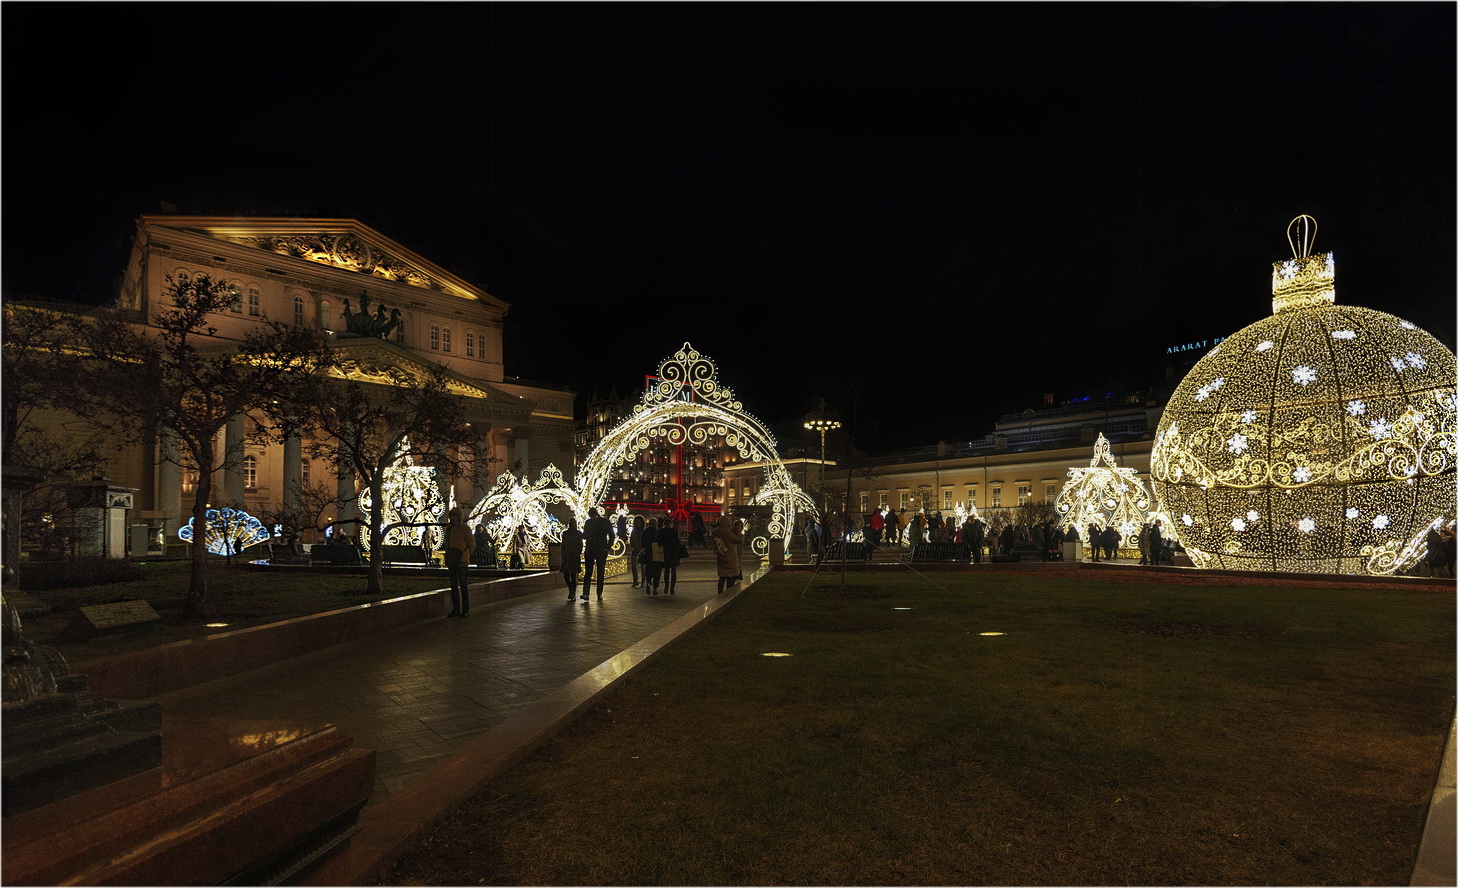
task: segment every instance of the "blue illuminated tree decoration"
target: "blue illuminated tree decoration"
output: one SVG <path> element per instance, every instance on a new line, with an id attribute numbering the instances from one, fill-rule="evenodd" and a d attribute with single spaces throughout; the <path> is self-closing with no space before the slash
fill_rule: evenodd
<path id="1" fill-rule="evenodd" d="M 270 534 L 259 520 L 242 510 L 224 508 L 220 510 L 206 509 L 207 528 L 205 538 L 207 551 L 223 556 L 240 553 L 243 549 L 269 539 Z M 193 542 L 193 521 L 190 517 L 187 525 L 179 529 L 177 537 L 186 542 Z"/>

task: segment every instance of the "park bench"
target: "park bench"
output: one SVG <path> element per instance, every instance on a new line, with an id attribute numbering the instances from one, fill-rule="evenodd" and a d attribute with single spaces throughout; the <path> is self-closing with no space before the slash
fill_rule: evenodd
<path id="1" fill-rule="evenodd" d="M 385 545 L 383 553 L 383 560 L 387 563 L 427 564 L 431 562 L 431 556 L 422 546 L 414 545 Z"/>
<path id="2" fill-rule="evenodd" d="M 821 560 L 838 562 L 845 561 L 854 562 L 858 561 L 867 562 L 871 560 L 873 548 L 868 542 L 857 542 L 832 541 L 827 547 Z"/>
<path id="3" fill-rule="evenodd" d="M 907 563 L 948 562 L 971 562 L 970 545 L 966 543 L 950 542 L 917 543 L 904 558 Z"/>

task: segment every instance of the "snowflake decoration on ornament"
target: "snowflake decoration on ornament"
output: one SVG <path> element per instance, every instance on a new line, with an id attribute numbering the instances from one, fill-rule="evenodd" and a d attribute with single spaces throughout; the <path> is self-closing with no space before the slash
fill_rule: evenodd
<path id="1" fill-rule="evenodd" d="M 1299 264 L 1294 260 L 1287 260 L 1282 265 L 1280 271 L 1283 278 L 1288 280 L 1295 276 L 1299 270 Z"/>
<path id="2" fill-rule="evenodd" d="M 1298 528 L 1301 532 L 1310 533 L 1314 531 L 1316 527 L 1316 523 L 1311 517 L 1304 517 L 1298 523 Z"/>
<path id="3" fill-rule="evenodd" d="M 1237 517 L 1231 521 L 1231 528 L 1238 532 L 1244 531 L 1247 526 L 1244 519 Z"/>
<path id="4" fill-rule="evenodd" d="M 1345 513 L 1346 517 L 1349 519 L 1356 519 L 1360 514 L 1358 509 L 1354 508 L 1348 508 Z"/>
<path id="5" fill-rule="evenodd" d="M 1419 369 L 1427 367 L 1427 361 L 1419 354 L 1410 351 L 1405 355 L 1408 366 Z"/>
<path id="6" fill-rule="evenodd" d="M 1246 517 L 1249 521 L 1254 522 L 1259 520 L 1259 516 L 1258 512 L 1254 510 L 1251 510 L 1246 513 Z"/>
<path id="7" fill-rule="evenodd" d="M 1274 341 L 1267 340 L 1258 344 L 1255 350 L 1258 352 L 1263 352 L 1270 349 L 1274 346 Z"/>
<path id="8" fill-rule="evenodd" d="M 1293 479 L 1299 483 L 1304 483 L 1310 480 L 1312 476 L 1311 470 L 1304 466 L 1300 466 L 1293 473 Z"/>
<path id="9" fill-rule="evenodd" d="M 1346 340 L 1354 339 L 1356 335 L 1355 331 L 1349 330 L 1340 330 L 1338 331 L 1333 331 L 1331 335 L 1333 339 Z"/>
<path id="10" fill-rule="evenodd" d="M 1241 417 L 1241 421 L 1246 424 L 1252 424 L 1257 420 L 1258 416 L 1257 411 L 1248 409 L 1242 412 Z"/>
<path id="11" fill-rule="evenodd" d="M 1292 373 L 1293 381 L 1304 386 L 1308 385 L 1316 380 L 1317 374 L 1315 369 L 1306 365 L 1300 365 L 1292 369 Z"/>
<path id="12" fill-rule="evenodd" d="M 1402 357 L 1394 356 L 1389 358 L 1389 363 L 1396 372 L 1402 372 L 1407 366 L 1405 359 Z"/>
<path id="13" fill-rule="evenodd" d="M 1402 328 L 1411 330 L 1416 329 L 1415 325 L 1405 320 L 1400 320 L 1399 324 Z"/>
<path id="14" fill-rule="evenodd" d="M 1374 528 L 1379 530 L 1384 529 L 1390 525 L 1390 518 L 1386 515 L 1378 515 L 1373 520 L 1372 525 Z"/>
<path id="15" fill-rule="evenodd" d="M 1369 427 L 1369 431 L 1373 438 L 1377 440 L 1384 440 L 1392 437 L 1393 431 L 1391 426 L 1385 418 L 1381 418 L 1372 421 Z"/>
<path id="16" fill-rule="evenodd" d="M 1346 408 L 1347 413 L 1354 418 L 1362 415 L 1366 412 L 1366 406 L 1363 400 L 1357 399 L 1347 403 Z"/>
<path id="17" fill-rule="evenodd" d="M 1246 436 L 1238 433 L 1232 436 L 1227 442 L 1230 452 L 1237 454 L 1243 453 L 1248 447 L 1248 440 Z"/>

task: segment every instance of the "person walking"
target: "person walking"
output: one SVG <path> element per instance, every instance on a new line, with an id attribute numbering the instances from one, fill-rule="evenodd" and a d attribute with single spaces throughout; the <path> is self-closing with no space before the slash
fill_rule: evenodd
<path id="1" fill-rule="evenodd" d="M 737 580 L 741 571 L 738 556 L 743 543 L 743 535 L 736 528 L 737 521 L 725 515 L 720 519 L 713 533 L 718 579 L 718 593 L 722 593 Z"/>
<path id="2" fill-rule="evenodd" d="M 662 583 L 665 594 L 676 594 L 677 569 L 687 554 L 687 549 L 680 540 L 678 528 L 671 518 L 664 518 L 658 534 L 658 543 L 663 549 Z"/>
<path id="3" fill-rule="evenodd" d="M 625 514 L 619 514 L 615 523 L 615 529 L 617 538 L 623 541 L 625 550 L 626 549 L 628 538 L 628 522 Z"/>
<path id="4" fill-rule="evenodd" d="M 524 569 L 530 560 L 530 544 L 525 525 L 518 525 L 513 535 L 511 544 L 510 565 L 511 569 L 517 570 Z"/>
<path id="5" fill-rule="evenodd" d="M 450 581 L 452 601 L 452 611 L 446 616 L 454 618 L 464 618 L 469 616 L 470 603 L 468 578 L 469 558 L 474 545 L 472 534 L 460 507 L 453 507 L 448 514 L 448 522 L 445 529 L 445 563 Z"/>
<path id="6" fill-rule="evenodd" d="M 587 602 L 595 566 L 597 572 L 596 591 L 597 599 L 601 602 L 604 584 L 607 557 L 612 544 L 613 531 L 612 526 L 608 519 L 600 516 L 596 508 L 590 508 L 583 530 L 584 538 L 584 557 L 585 563 L 581 599 Z"/>
<path id="7" fill-rule="evenodd" d="M 632 527 L 627 546 L 627 552 L 631 571 L 632 587 L 636 588 L 643 584 L 643 568 L 641 562 L 641 558 L 644 535 L 645 520 L 642 515 L 634 516 Z"/>
<path id="8" fill-rule="evenodd" d="M 583 563 L 584 534 L 577 527 L 575 516 L 568 518 L 567 529 L 563 531 L 561 543 L 561 571 L 568 588 L 567 602 L 571 603 L 575 599 L 578 579 Z"/>

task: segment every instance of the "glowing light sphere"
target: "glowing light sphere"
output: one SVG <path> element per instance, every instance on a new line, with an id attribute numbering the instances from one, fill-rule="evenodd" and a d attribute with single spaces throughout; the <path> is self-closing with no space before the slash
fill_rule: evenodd
<path id="1" fill-rule="evenodd" d="M 1226 338 L 1195 365 L 1174 392 L 1161 418 L 1151 457 L 1155 496 L 1162 511 L 1180 519 L 1179 538 L 1198 567 L 1352 574 L 1390 575 L 1413 565 L 1424 555 L 1427 525 L 1454 509 L 1458 438 L 1455 434 L 1455 356 L 1440 341 L 1411 323 L 1377 310 L 1335 304 L 1333 254 L 1309 254 L 1315 220 L 1300 216 L 1292 224 L 1304 241 L 1293 259 L 1274 264 L 1272 315 Z"/>

